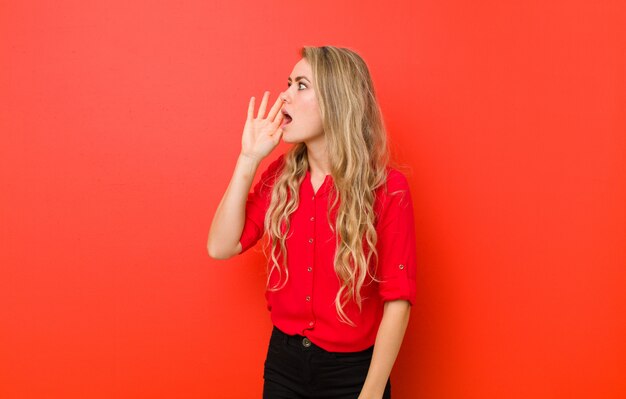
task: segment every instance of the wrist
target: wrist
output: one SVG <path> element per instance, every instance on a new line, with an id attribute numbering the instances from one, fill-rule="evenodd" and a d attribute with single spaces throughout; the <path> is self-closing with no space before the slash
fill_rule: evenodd
<path id="1" fill-rule="evenodd" d="M 253 155 L 242 153 L 240 153 L 238 158 L 238 162 L 247 164 L 248 165 L 256 167 L 261 163 L 262 159 L 262 157 L 260 157 Z"/>
<path id="2" fill-rule="evenodd" d="M 366 379 L 359 396 L 358 399 L 380 399 L 384 396 L 384 392 L 386 384 L 380 385 L 374 384 L 370 379 L 369 381 Z"/>

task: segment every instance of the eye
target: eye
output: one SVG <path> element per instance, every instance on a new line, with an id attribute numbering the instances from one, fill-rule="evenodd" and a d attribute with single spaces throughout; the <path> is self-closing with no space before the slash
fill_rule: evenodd
<path id="1" fill-rule="evenodd" d="M 299 82 L 298 85 L 298 90 L 303 90 L 307 88 L 306 84 L 305 84 L 301 82 Z M 292 83 L 288 81 L 287 86 L 290 87 Z"/>

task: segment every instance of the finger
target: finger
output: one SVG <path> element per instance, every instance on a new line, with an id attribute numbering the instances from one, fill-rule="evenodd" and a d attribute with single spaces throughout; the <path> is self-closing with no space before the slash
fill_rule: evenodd
<path id="1" fill-rule="evenodd" d="M 257 118 L 263 118 L 265 114 L 267 104 L 269 96 L 269 91 L 266 91 L 263 96 L 261 104 L 258 111 Z"/>
<path id="2" fill-rule="evenodd" d="M 272 135 L 272 139 L 273 139 L 275 144 L 277 144 L 279 142 L 283 132 L 283 130 L 284 129 L 280 128 Z"/>
<path id="3" fill-rule="evenodd" d="M 249 104 L 247 115 L 247 119 L 250 120 L 253 118 L 254 107 L 255 103 L 255 97 L 251 97 Z"/>
<path id="4" fill-rule="evenodd" d="M 272 121 L 274 120 L 282 105 L 282 101 L 279 96 L 276 100 L 268 115 L 268 119 Z M 282 112 L 279 113 L 282 115 Z"/>
<path id="5" fill-rule="evenodd" d="M 272 125 L 275 126 L 280 126 L 281 123 L 284 118 L 284 115 L 281 111 L 272 122 Z"/>

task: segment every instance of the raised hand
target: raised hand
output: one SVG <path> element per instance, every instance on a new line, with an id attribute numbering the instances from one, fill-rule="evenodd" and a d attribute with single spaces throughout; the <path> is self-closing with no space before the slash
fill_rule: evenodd
<path id="1" fill-rule="evenodd" d="M 242 140 L 242 149 L 241 154 L 260 160 L 267 156 L 279 143 L 282 133 L 281 123 L 284 117 L 283 113 L 279 112 L 281 107 L 281 100 L 279 96 L 266 117 L 265 114 L 270 92 L 266 91 L 263 97 L 256 117 L 254 117 L 255 97 L 251 97 L 249 104 L 247 116 L 243 131 Z"/>

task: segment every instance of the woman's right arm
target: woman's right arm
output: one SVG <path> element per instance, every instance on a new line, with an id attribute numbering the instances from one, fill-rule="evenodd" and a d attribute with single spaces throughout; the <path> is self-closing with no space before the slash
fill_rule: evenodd
<path id="1" fill-rule="evenodd" d="M 227 259 L 241 252 L 242 247 L 239 241 L 244 227 L 246 216 L 245 211 L 247 198 L 260 162 L 279 144 L 282 133 L 280 126 L 284 116 L 280 111 L 281 103 L 278 97 L 266 118 L 265 113 L 270 93 L 265 91 L 256 119 L 253 115 L 255 98 L 251 98 L 248 109 L 248 113 L 242 137 L 242 150 L 238 158 L 233 175 L 216 211 L 210 228 L 207 246 L 209 256 L 215 259 Z"/>

